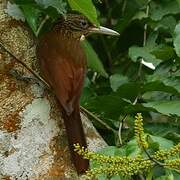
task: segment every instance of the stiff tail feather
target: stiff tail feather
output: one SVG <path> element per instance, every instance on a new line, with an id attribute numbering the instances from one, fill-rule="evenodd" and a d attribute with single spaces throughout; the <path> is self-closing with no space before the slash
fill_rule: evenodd
<path id="1" fill-rule="evenodd" d="M 80 114 L 80 110 L 78 106 L 76 106 L 73 112 L 69 115 L 68 115 L 66 111 L 62 108 L 62 118 L 63 116 L 65 126 L 68 139 L 69 147 L 71 155 L 72 160 L 76 169 L 78 173 L 79 174 L 83 173 L 88 169 L 89 165 L 89 161 L 85 159 L 84 159 L 74 151 L 74 144 L 78 143 L 81 145 L 79 146 L 87 147 L 86 141 L 84 133 L 81 119 Z"/>

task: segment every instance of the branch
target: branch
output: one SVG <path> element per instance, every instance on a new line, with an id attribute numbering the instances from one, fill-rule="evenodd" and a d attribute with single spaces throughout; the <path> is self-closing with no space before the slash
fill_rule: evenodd
<path id="1" fill-rule="evenodd" d="M 105 127 L 107 128 L 105 129 L 107 129 L 113 132 L 113 133 L 117 133 L 116 130 L 115 130 L 105 123 L 99 118 L 92 113 L 86 109 L 84 107 L 80 106 L 81 111 L 87 114 L 97 121 L 97 122 L 101 124 Z"/>

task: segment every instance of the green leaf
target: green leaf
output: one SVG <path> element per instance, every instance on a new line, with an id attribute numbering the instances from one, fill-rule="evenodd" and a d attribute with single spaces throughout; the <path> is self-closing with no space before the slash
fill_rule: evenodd
<path id="1" fill-rule="evenodd" d="M 94 91 L 90 88 L 89 87 L 85 87 L 82 92 L 81 96 L 80 101 L 81 106 L 85 106 L 88 100 L 94 96 L 95 96 L 95 95 Z"/>
<path id="2" fill-rule="evenodd" d="M 39 26 L 39 18 L 41 14 L 42 11 L 35 5 L 21 5 L 21 8 L 28 23 L 32 30 L 33 30 L 33 31 L 35 35 Z"/>
<path id="3" fill-rule="evenodd" d="M 149 135 L 148 136 L 148 133 L 146 137 L 150 136 L 149 137 L 156 147 L 152 147 L 155 148 L 159 145 L 159 148 L 162 149 L 169 149 L 173 146 L 173 142 L 172 141 L 162 137 L 158 136 Z M 125 147 L 126 156 L 134 157 L 138 155 L 139 154 L 143 154 L 141 153 L 146 154 L 139 148 L 139 144 L 138 146 L 136 139 L 133 139 L 129 141 Z"/>
<path id="4" fill-rule="evenodd" d="M 126 154 L 126 156 L 135 157 L 139 154 L 141 153 L 141 149 L 140 149 L 138 144 L 137 143 L 136 139 L 131 139 L 133 140 L 130 140 L 127 144 L 125 148 Z"/>
<path id="5" fill-rule="evenodd" d="M 41 5 L 45 8 L 51 7 L 50 6 L 55 8 L 60 14 L 65 14 L 66 12 L 66 8 L 67 4 L 61 0 L 35 0 L 37 3 Z"/>
<path id="6" fill-rule="evenodd" d="M 154 179 L 157 180 L 175 180 L 173 174 L 169 175 L 161 176 L 157 178 Z"/>
<path id="7" fill-rule="evenodd" d="M 149 50 L 143 47 L 139 47 L 133 46 L 129 48 L 129 56 L 134 62 L 138 62 L 136 61 L 140 59 L 138 58 L 143 58 L 146 62 L 150 62 L 151 63 L 155 66 L 159 65 L 161 61 L 161 60 L 156 58 L 155 55 L 154 55 L 147 51 Z"/>
<path id="8" fill-rule="evenodd" d="M 162 17 L 166 16 L 164 15 L 173 14 L 178 14 L 180 11 L 180 9 L 176 1 L 174 0 L 173 1 L 171 0 L 169 1 L 164 2 L 158 3 L 160 2 L 155 2 L 151 3 L 150 16 L 152 19 L 156 21 L 162 19 Z"/>
<path id="9" fill-rule="evenodd" d="M 118 148 L 115 146 L 108 146 L 104 148 L 97 152 L 104 155 L 113 156 L 124 156 L 125 154 L 125 152 L 123 148 Z"/>
<path id="10" fill-rule="evenodd" d="M 157 21 L 157 26 L 153 28 L 157 28 L 155 29 L 159 30 L 163 31 L 162 30 L 166 32 L 166 33 L 170 33 L 172 35 L 174 31 L 176 24 L 176 19 L 172 16 L 164 16 L 158 23 Z"/>
<path id="11" fill-rule="evenodd" d="M 168 60 L 174 57 L 175 55 L 175 53 L 173 47 L 162 44 L 161 44 L 157 46 L 152 49 L 152 54 L 155 55 L 155 56 L 157 59 Z"/>
<path id="12" fill-rule="evenodd" d="M 145 127 L 145 129 L 149 130 L 147 131 L 154 135 L 164 137 L 167 139 L 170 139 L 166 137 L 169 136 L 166 134 L 172 134 L 168 137 L 172 136 L 176 136 L 175 138 L 178 139 L 176 138 L 180 138 L 180 135 L 176 134 L 179 132 L 179 126 L 175 124 L 177 123 L 172 123 L 171 121 L 169 122 L 162 123 L 158 122 L 152 122 L 147 124 L 146 122 Z M 173 138 L 169 138 L 172 139 L 173 139 Z"/>
<path id="13" fill-rule="evenodd" d="M 11 4 L 8 0 L 6 12 L 7 13 L 14 18 L 14 19 L 19 20 L 25 21 L 25 18 L 21 10 L 18 5 L 14 4 Z"/>
<path id="14" fill-rule="evenodd" d="M 122 33 L 125 29 L 132 21 L 133 20 L 137 18 L 136 13 L 138 13 L 140 8 L 142 8 L 147 2 L 147 0 L 129 0 L 131 1 L 126 1 L 124 9 L 124 15 L 119 18 L 118 19 L 117 25 L 116 26 L 116 30 L 120 33 Z M 118 9 L 119 11 L 119 6 L 117 7 Z"/>
<path id="15" fill-rule="evenodd" d="M 129 103 L 125 101 L 120 97 L 117 94 L 113 95 L 100 96 L 93 98 L 89 99 L 87 103 L 85 105 L 86 108 L 92 112 L 99 115 L 101 118 L 101 119 L 110 121 L 119 120 L 119 118 L 120 114 L 124 112 L 123 110 L 125 106 L 129 104 Z"/>
<path id="16" fill-rule="evenodd" d="M 149 135 L 151 139 L 155 142 L 159 144 L 159 148 L 162 149 L 166 149 L 167 150 L 171 148 L 174 144 L 173 141 L 167 139 L 159 136 Z"/>
<path id="17" fill-rule="evenodd" d="M 175 115 L 180 116 L 180 99 L 179 101 L 177 100 L 172 101 L 168 100 L 170 101 L 159 101 L 144 103 L 143 104 L 145 107 L 152 108 L 161 113 L 169 116 L 171 115 Z"/>
<path id="18" fill-rule="evenodd" d="M 174 144 L 173 141 L 170 140 L 159 136 L 149 135 L 147 135 L 146 139 L 149 145 L 149 148 L 155 152 L 160 149 L 167 150 L 171 148 Z"/>
<path id="19" fill-rule="evenodd" d="M 108 76 L 108 75 L 105 70 L 102 63 L 101 62 L 98 56 L 90 44 L 87 40 L 83 41 L 81 43 L 86 53 L 87 59 L 87 63 L 89 68 L 90 68 L 94 71 L 98 72 L 99 73 L 103 76 L 107 78 Z"/>
<path id="20" fill-rule="evenodd" d="M 155 47 L 157 44 L 156 42 L 159 34 L 157 31 L 154 31 L 150 34 L 149 35 L 146 42 L 146 47 L 151 48 L 151 49 Z"/>
<path id="21" fill-rule="evenodd" d="M 177 144 L 178 143 L 180 142 L 180 134 L 173 132 L 169 132 L 171 133 L 167 133 L 167 136 L 166 134 L 165 138 L 170 139 Z M 178 128 L 178 130 L 179 130 L 179 129 Z"/>
<path id="22" fill-rule="evenodd" d="M 110 81 L 111 87 L 113 90 L 114 91 L 115 91 L 122 85 L 128 82 L 128 78 L 127 77 L 120 74 L 115 74 L 111 76 L 110 77 Z"/>
<path id="23" fill-rule="evenodd" d="M 152 81 L 148 83 L 145 84 L 143 88 L 143 93 L 145 92 L 156 91 L 160 91 L 169 93 L 176 94 L 180 93 L 180 80 L 176 79 L 174 79 L 174 77 L 170 78 L 168 78 L 161 81 L 160 80 L 158 81 Z M 171 80 L 172 79 L 172 82 Z"/>
<path id="24" fill-rule="evenodd" d="M 126 83 L 122 85 L 117 89 L 116 93 L 112 93 L 114 94 L 115 94 L 115 95 L 120 97 L 131 101 L 131 102 L 135 102 L 134 101 L 138 95 L 142 90 L 142 83 L 136 82 L 138 83 L 132 82 L 128 82 L 130 83 Z"/>
<path id="25" fill-rule="evenodd" d="M 97 21 L 97 16 L 96 9 L 92 2 L 92 0 L 68 0 L 68 2 L 70 6 L 72 9 L 73 10 L 77 11 L 85 15 L 92 23 L 97 25 L 98 26 L 99 26 L 98 19 Z"/>

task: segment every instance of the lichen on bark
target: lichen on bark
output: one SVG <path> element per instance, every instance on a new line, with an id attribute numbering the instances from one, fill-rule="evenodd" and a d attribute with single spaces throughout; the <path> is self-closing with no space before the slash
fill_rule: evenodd
<path id="1" fill-rule="evenodd" d="M 0 47 L 0 179 L 5 178 L 22 180 L 20 179 L 78 179 L 78 178 L 71 162 L 67 144 L 66 135 L 60 111 L 53 93 L 47 91 L 45 87 L 41 86 L 31 81 L 23 81 L 12 75 L 15 69 L 17 71 L 23 76 L 34 78 L 32 74 L 19 64 Z M 38 73 L 37 63 L 35 54 L 36 40 L 28 27 L 21 22 L 16 21 L 10 18 L 5 12 L 7 2 L 4 0 L 0 0 L 0 41 L 8 50 Z M 96 150 L 106 145 L 88 119 L 82 114 L 82 119 L 86 134 L 88 143 L 90 150 Z"/>

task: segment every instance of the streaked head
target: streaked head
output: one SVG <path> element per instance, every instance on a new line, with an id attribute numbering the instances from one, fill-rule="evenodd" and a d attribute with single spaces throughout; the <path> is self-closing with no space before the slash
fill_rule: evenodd
<path id="1" fill-rule="evenodd" d="M 96 25 L 92 24 L 86 17 L 82 15 L 72 14 L 67 14 L 62 20 L 61 18 L 60 25 L 64 30 L 69 31 L 73 33 L 79 34 L 79 36 L 83 35 L 87 35 L 91 33 L 95 33 L 111 35 L 115 36 L 119 35 L 119 33 L 113 30 L 100 26 L 101 27 L 96 27 Z"/>

